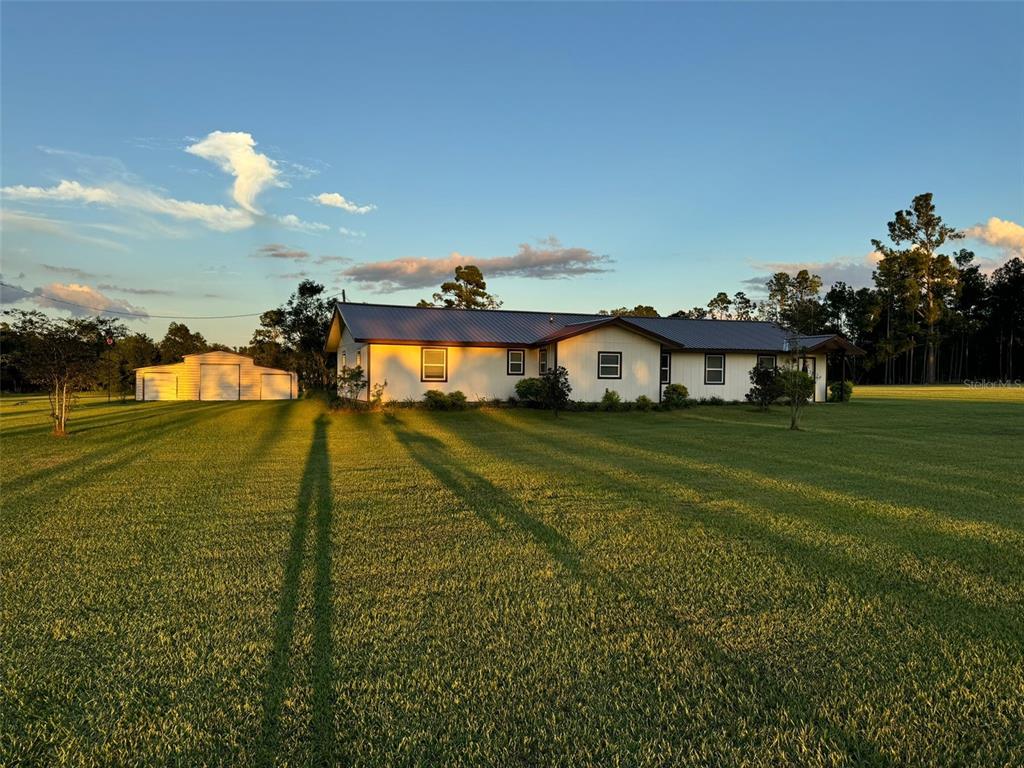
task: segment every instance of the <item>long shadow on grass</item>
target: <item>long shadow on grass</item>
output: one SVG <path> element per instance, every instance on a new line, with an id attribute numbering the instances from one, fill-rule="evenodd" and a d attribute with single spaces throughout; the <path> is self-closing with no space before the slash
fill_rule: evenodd
<path id="1" fill-rule="evenodd" d="M 315 524 L 313 595 L 311 680 L 312 684 L 312 752 L 310 764 L 330 766 L 335 760 L 333 643 L 331 633 L 333 621 L 333 600 L 331 578 L 331 528 L 333 501 L 327 434 L 328 418 L 322 414 L 315 420 L 312 439 L 301 479 L 275 622 L 273 645 L 268 665 L 263 701 L 263 716 L 256 762 L 261 765 L 274 764 L 280 744 L 281 712 L 284 697 L 293 678 L 289 658 L 293 642 L 306 540 L 311 518 Z"/>
<path id="2" fill-rule="evenodd" d="M 465 468 L 465 461 L 451 454 L 450 445 L 462 441 L 500 461 L 515 463 L 502 448 L 486 440 L 463 437 L 458 429 L 474 426 L 430 413 L 429 418 L 435 431 L 446 436 L 444 441 L 411 431 L 394 418 L 390 422 L 396 437 L 409 451 L 410 456 L 436 476 L 439 481 L 462 498 L 479 515 L 486 516 L 478 507 L 492 507 L 523 529 L 547 549 L 552 558 L 564 566 L 571 576 L 612 602 L 624 598 L 633 609 L 652 617 L 700 651 L 713 675 L 720 676 L 721 688 L 729 691 L 727 697 L 743 700 L 750 687 L 756 688 L 759 710 L 750 713 L 771 727 L 788 718 L 811 724 L 822 731 L 824 744 L 833 739 L 858 764 L 885 764 L 884 756 L 870 740 L 857 733 L 825 721 L 817 711 L 816 698 L 808 688 L 781 675 L 764 660 L 752 655 L 733 654 L 706 637 L 689 618 L 654 599 L 633 583 L 599 563 L 588 560 L 583 550 L 554 528 L 522 511 L 523 504 L 484 476 Z M 720 727 L 725 731 L 735 726 L 734 712 L 723 707 Z M 537 467 L 539 474 L 551 471 L 550 460 Z M 593 467 L 584 469 L 585 477 L 593 476 Z"/>

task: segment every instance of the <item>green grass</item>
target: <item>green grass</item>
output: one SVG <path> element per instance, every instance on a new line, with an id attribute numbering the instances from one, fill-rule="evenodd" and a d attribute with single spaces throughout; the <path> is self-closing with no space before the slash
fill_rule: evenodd
<path id="1" fill-rule="evenodd" d="M 75 414 L 67 440 L 50 439 L 42 401 L 2 400 L 2 511 L 0 515 L 0 765 L 266 764 L 1009 765 L 1024 764 L 1024 408 L 1009 396 L 988 401 L 895 399 L 878 388 L 850 403 L 811 407 L 802 433 L 789 432 L 784 410 L 761 414 L 744 407 L 705 407 L 679 413 L 565 414 L 499 410 L 436 414 L 415 410 L 363 415 L 326 414 L 316 401 L 221 404 L 88 404 Z"/>

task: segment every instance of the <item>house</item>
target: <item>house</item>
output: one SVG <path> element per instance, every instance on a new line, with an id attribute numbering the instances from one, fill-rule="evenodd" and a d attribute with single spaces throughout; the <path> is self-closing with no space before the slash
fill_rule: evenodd
<path id="1" fill-rule="evenodd" d="M 215 351 L 188 355 L 179 363 L 141 367 L 136 369 L 136 400 L 249 400 L 292 399 L 298 396 L 297 375 L 292 372 L 255 365 L 251 357 L 229 352 Z"/>
<path id="2" fill-rule="evenodd" d="M 507 398 L 515 394 L 515 383 L 526 377 L 537 376 L 557 364 L 567 368 L 574 401 L 599 401 L 606 389 L 615 390 L 625 401 L 644 395 L 658 402 L 667 383 L 683 383 L 692 397 L 742 400 L 750 388 L 749 373 L 755 365 L 799 365 L 816 379 L 814 400 L 826 400 L 826 353 L 863 354 L 841 335 L 799 336 L 772 322 L 604 316 L 587 314 L 497 310 L 465 310 L 352 303 L 338 303 L 330 327 L 326 349 L 337 354 L 337 368 L 362 366 L 370 387 L 385 383 L 384 400 L 420 399 L 426 389 L 462 390 L 470 399 Z"/>

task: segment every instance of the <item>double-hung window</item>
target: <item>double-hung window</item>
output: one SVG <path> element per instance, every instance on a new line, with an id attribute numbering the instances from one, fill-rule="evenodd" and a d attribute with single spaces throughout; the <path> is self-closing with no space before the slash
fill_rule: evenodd
<path id="1" fill-rule="evenodd" d="M 430 381 L 443 382 L 447 381 L 447 348 L 437 348 L 425 347 L 421 349 L 421 381 L 425 382 Z"/>
<path id="2" fill-rule="evenodd" d="M 725 356 L 721 354 L 705 354 L 705 370 L 704 383 L 707 385 L 724 385 L 725 381 Z"/>
<path id="3" fill-rule="evenodd" d="M 602 351 L 598 353 L 598 379 L 622 379 L 622 352 L 615 352 Z"/>
<path id="4" fill-rule="evenodd" d="M 772 355 L 759 355 L 757 358 L 757 366 L 760 368 L 776 368 L 776 356 Z"/>
<path id="5" fill-rule="evenodd" d="M 538 356 L 539 364 L 539 372 L 542 376 L 548 370 L 548 347 L 540 347 Z"/>
<path id="6" fill-rule="evenodd" d="M 526 353 L 525 349 L 507 349 L 507 375 L 514 376 L 520 376 L 525 375 L 525 361 Z"/>
<path id="7" fill-rule="evenodd" d="M 660 358 L 660 384 L 669 384 L 671 380 L 671 353 L 662 351 Z"/>

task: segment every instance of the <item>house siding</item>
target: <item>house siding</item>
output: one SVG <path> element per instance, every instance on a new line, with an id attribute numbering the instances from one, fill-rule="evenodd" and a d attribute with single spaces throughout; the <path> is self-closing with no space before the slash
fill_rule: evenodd
<path id="1" fill-rule="evenodd" d="M 660 361 L 661 345 L 645 336 L 617 327 L 607 327 L 594 330 L 557 342 L 557 363 L 567 369 L 572 390 L 571 398 L 578 401 L 593 402 L 600 401 L 606 389 L 616 391 L 624 401 L 633 401 L 642 394 L 657 402 L 659 395 Z M 598 379 L 598 352 L 618 352 L 622 354 L 622 379 Z"/>
<path id="2" fill-rule="evenodd" d="M 749 377 L 751 369 L 756 365 L 758 354 L 748 353 L 724 352 L 725 360 L 725 383 L 720 385 L 716 384 L 705 384 L 705 352 L 672 352 L 671 383 L 680 383 L 686 386 L 691 398 L 699 399 L 717 397 L 727 401 L 743 401 L 751 386 Z M 816 355 L 815 401 L 824 403 L 826 388 L 825 375 L 826 355 Z M 760 354 L 776 354 L 778 366 L 784 366 L 795 362 L 782 353 L 765 352 Z"/>
<path id="3" fill-rule="evenodd" d="M 261 400 L 262 374 L 287 374 L 291 375 L 291 398 L 298 397 L 297 375 L 293 373 L 255 365 L 251 358 L 227 352 L 211 352 L 186 356 L 183 362 L 147 367 L 136 369 L 136 400 L 143 400 L 145 377 L 150 374 L 174 374 L 177 380 L 177 400 L 200 400 L 200 378 L 202 365 L 235 365 L 239 366 L 240 400 Z"/>

